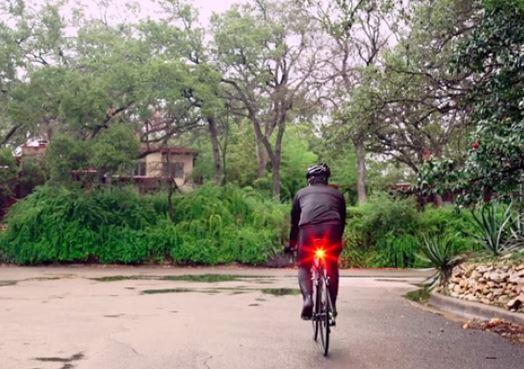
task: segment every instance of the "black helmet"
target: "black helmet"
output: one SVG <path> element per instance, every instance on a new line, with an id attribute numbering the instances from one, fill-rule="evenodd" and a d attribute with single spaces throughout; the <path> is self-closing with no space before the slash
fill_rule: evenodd
<path id="1" fill-rule="evenodd" d="M 330 169 L 328 165 L 324 163 L 320 163 L 322 164 L 315 165 L 308 168 L 306 174 L 306 179 L 308 179 L 312 177 L 324 177 L 327 179 L 330 177 L 331 173 Z"/>

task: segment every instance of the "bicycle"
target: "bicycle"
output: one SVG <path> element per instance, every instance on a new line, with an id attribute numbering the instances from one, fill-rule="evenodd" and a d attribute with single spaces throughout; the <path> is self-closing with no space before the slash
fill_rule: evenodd
<path id="1" fill-rule="evenodd" d="M 313 313 L 311 318 L 313 326 L 313 340 L 318 343 L 319 334 L 320 332 L 320 340 L 324 356 L 328 356 L 329 348 L 331 327 L 336 325 L 331 298 L 329 292 L 329 278 L 326 267 L 327 252 L 320 242 L 314 247 L 312 268 L 313 302 Z M 298 250 L 289 248 L 285 253 L 291 253 L 291 261 L 296 262 Z"/>
<path id="2" fill-rule="evenodd" d="M 313 338 L 316 343 L 319 335 L 324 356 L 328 355 L 329 348 L 331 327 L 336 324 L 333 312 L 333 307 L 329 291 L 329 278 L 325 264 L 327 255 L 325 249 L 321 248 L 315 248 L 312 270 L 313 288 L 313 313 L 312 317 L 313 331 Z"/>

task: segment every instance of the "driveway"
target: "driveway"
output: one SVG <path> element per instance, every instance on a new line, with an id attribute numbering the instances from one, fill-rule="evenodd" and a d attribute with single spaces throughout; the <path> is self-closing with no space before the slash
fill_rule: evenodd
<path id="1" fill-rule="evenodd" d="M 342 271 L 337 325 L 334 329 L 330 357 L 323 357 L 318 346 L 313 342 L 311 324 L 300 320 L 301 297 L 296 294 L 296 271 L 292 269 L 256 269 L 236 267 L 207 268 L 137 267 L 86 267 L 0 268 L 0 369 L 121 369 L 193 369 L 277 368 L 434 369 L 497 369 L 521 369 L 524 362 L 524 349 L 492 333 L 462 329 L 460 324 L 418 308 L 402 297 L 426 273 L 418 271 Z M 199 275 L 221 274 L 221 277 Z"/>

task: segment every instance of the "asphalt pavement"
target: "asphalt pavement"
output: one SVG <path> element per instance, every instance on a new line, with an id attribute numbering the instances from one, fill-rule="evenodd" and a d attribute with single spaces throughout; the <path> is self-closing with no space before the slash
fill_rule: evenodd
<path id="1" fill-rule="evenodd" d="M 279 368 L 432 369 L 522 369 L 524 365 L 524 348 L 492 333 L 462 329 L 461 324 L 419 308 L 403 297 L 425 274 L 419 271 L 343 271 L 340 286 L 337 326 L 333 330 L 330 354 L 326 359 L 312 339 L 311 323 L 299 320 L 301 297 L 294 294 L 297 283 L 294 269 L 202 268 L 47 267 L 38 268 L 0 267 L 0 369 L 174 369 L 237 369 Z M 242 276 L 230 281 L 210 282 L 180 280 L 181 275 L 199 275 L 211 273 Z"/>

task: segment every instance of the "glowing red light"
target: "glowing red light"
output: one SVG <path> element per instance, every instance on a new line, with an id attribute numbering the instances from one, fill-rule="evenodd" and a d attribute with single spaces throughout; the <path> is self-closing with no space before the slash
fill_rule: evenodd
<path id="1" fill-rule="evenodd" d="M 320 248 L 321 249 L 316 249 L 315 252 L 315 257 L 319 259 L 325 259 L 326 255 L 326 251 L 324 249 Z"/>

